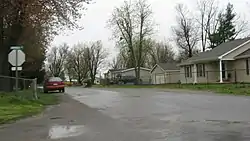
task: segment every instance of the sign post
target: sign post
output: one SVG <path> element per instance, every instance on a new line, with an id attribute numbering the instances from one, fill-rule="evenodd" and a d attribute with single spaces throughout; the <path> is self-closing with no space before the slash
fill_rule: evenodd
<path id="1" fill-rule="evenodd" d="M 16 76 L 15 80 L 16 78 L 15 83 L 16 91 L 18 91 L 18 71 L 23 69 L 20 67 L 25 61 L 25 55 L 21 49 L 23 49 L 23 47 L 21 46 L 12 46 L 11 49 L 12 51 L 9 53 L 8 58 L 9 62 L 13 67 L 12 68 L 13 72 L 15 69 L 15 76 Z"/>
<path id="2" fill-rule="evenodd" d="M 15 53 L 16 51 L 16 64 L 15 65 L 16 69 L 15 73 L 16 79 L 15 83 L 16 81 L 16 86 L 15 84 L 16 88 L 16 91 L 18 91 L 18 69 L 17 71 L 18 65 L 18 51 L 16 49 Z"/>

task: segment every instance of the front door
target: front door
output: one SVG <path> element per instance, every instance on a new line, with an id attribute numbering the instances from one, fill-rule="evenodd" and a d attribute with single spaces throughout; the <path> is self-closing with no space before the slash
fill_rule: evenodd
<path id="1" fill-rule="evenodd" d="M 222 62 L 222 78 L 225 79 L 226 79 L 226 69 L 225 62 Z"/>

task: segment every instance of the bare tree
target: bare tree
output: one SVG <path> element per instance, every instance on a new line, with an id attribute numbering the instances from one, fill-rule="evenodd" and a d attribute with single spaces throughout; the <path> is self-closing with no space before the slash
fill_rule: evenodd
<path id="1" fill-rule="evenodd" d="M 136 4 L 136 9 L 138 9 L 137 14 L 136 14 L 138 19 L 139 31 L 139 35 L 138 52 L 138 59 L 137 66 L 135 70 L 138 69 L 137 72 L 136 71 L 138 77 L 137 78 L 137 82 L 139 82 L 140 78 L 140 68 L 142 64 L 142 58 L 143 50 L 143 46 L 145 47 L 147 42 L 146 41 L 147 37 L 151 35 L 153 33 L 153 29 L 152 16 L 152 9 L 151 11 L 150 7 L 149 3 L 148 5 L 146 0 L 139 0 Z M 144 54 L 145 56 L 145 51 Z"/>
<path id="2" fill-rule="evenodd" d="M 189 12 L 186 7 L 182 4 L 178 4 L 176 8 L 177 14 L 177 25 L 173 30 L 175 35 L 175 39 L 176 43 L 180 49 L 186 51 L 184 52 L 188 53 L 188 57 L 192 57 L 193 55 L 193 51 L 195 48 L 198 42 L 198 31 L 195 25 L 195 21 L 191 18 L 188 16 Z"/>
<path id="3" fill-rule="evenodd" d="M 179 51 L 176 57 L 175 56 L 175 61 L 180 63 L 181 62 L 184 60 L 188 59 L 189 58 L 188 53 L 186 50 L 179 50 Z M 192 50 L 192 54 L 194 55 L 198 55 L 196 54 L 200 53 L 200 50 L 199 50 L 196 48 Z"/>
<path id="4" fill-rule="evenodd" d="M 109 62 L 109 66 L 113 69 L 119 69 L 126 68 L 123 66 L 126 66 L 123 60 L 121 59 L 123 59 L 120 53 L 115 57 L 114 57 L 110 63 Z"/>
<path id="5" fill-rule="evenodd" d="M 63 44 L 57 47 L 53 47 L 50 51 L 48 55 L 48 62 L 49 66 L 48 64 L 49 71 L 51 75 L 57 77 L 61 77 L 63 75 L 64 71 L 64 67 L 66 60 L 68 52 L 69 46 L 67 44 Z"/>
<path id="6" fill-rule="evenodd" d="M 163 63 L 172 62 L 175 60 L 174 56 L 175 58 L 175 54 L 173 50 L 173 49 L 170 44 L 163 42 L 158 42 L 154 41 L 150 52 L 150 56 L 151 64 L 152 66 L 156 64 L 157 63 Z"/>
<path id="7" fill-rule="evenodd" d="M 68 54 L 68 56 L 66 60 L 65 67 L 64 65 L 65 71 L 65 73 L 68 77 L 70 82 L 72 82 L 73 79 L 77 79 L 77 75 L 74 68 L 74 63 L 72 63 L 72 59 L 74 59 L 70 57 L 72 57 L 72 53 L 73 53 L 71 49 Z"/>
<path id="8" fill-rule="evenodd" d="M 201 40 L 202 51 L 205 51 L 207 47 L 207 45 L 209 38 L 212 33 L 215 33 L 216 27 L 217 29 L 218 22 L 217 17 L 219 12 L 218 11 L 218 5 L 216 5 L 216 1 L 214 0 L 201 0 L 199 1 L 198 2 L 198 7 L 199 15 L 197 19 L 197 20 L 199 24 Z"/>
<path id="9" fill-rule="evenodd" d="M 68 55 L 67 64 L 71 64 L 72 69 L 69 71 L 73 71 L 70 73 L 73 73 L 77 79 L 78 83 L 81 84 L 83 83 L 84 79 L 86 79 L 88 76 L 89 71 L 87 62 L 86 57 L 86 49 L 85 51 L 86 45 L 85 45 L 81 43 L 74 45 L 73 49 L 72 49 Z"/>
<path id="10" fill-rule="evenodd" d="M 140 78 L 140 70 L 142 58 L 142 54 L 143 42 L 152 34 L 153 28 L 152 16 L 152 12 L 149 5 L 146 0 L 136 0 L 135 2 L 131 3 L 131 1 L 125 1 L 123 5 L 120 7 L 115 9 L 109 22 L 110 29 L 112 29 L 114 37 L 119 38 L 119 42 L 121 42 L 125 44 L 124 46 L 126 47 L 128 52 L 127 54 L 131 55 L 132 62 L 134 62 L 135 74 L 137 79 L 137 83 L 139 82 Z"/>
<path id="11" fill-rule="evenodd" d="M 107 56 L 107 52 L 105 51 L 101 42 L 102 41 L 98 41 L 91 43 L 91 46 L 84 49 L 86 49 L 86 62 L 88 66 L 90 78 L 91 78 L 91 82 L 93 85 L 96 77 L 96 75 L 98 70 L 101 64 L 104 63 L 104 59 L 105 60 Z"/>

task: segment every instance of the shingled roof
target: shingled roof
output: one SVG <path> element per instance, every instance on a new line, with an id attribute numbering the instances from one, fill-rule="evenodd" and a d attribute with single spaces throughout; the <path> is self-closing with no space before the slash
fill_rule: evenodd
<path id="1" fill-rule="evenodd" d="M 158 65 L 161 69 L 166 70 L 179 70 L 179 67 L 178 67 L 176 62 L 169 62 L 165 63 L 157 63 L 151 70 L 151 72 L 154 71 L 154 70 L 157 66 Z"/>
<path id="2" fill-rule="evenodd" d="M 250 37 L 242 39 L 238 39 L 224 43 L 223 43 L 220 45 L 211 50 L 204 52 L 200 53 L 196 56 L 190 58 L 180 64 L 179 65 L 179 66 L 193 64 L 194 62 L 203 61 L 211 61 L 218 60 L 218 56 L 219 57 L 224 54 L 237 47 L 241 45 L 250 40 Z"/>

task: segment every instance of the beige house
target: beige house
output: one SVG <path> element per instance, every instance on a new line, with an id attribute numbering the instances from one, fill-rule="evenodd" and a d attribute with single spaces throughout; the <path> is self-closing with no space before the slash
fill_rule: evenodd
<path id="1" fill-rule="evenodd" d="M 142 67 L 140 67 L 140 78 L 142 83 L 145 84 L 149 84 L 151 81 L 150 69 Z M 131 69 L 126 69 L 121 72 L 122 74 L 122 76 L 135 76 L 133 77 L 137 76 L 135 74 L 135 68 L 129 68 Z"/>
<path id="2" fill-rule="evenodd" d="M 123 70 L 126 70 L 124 69 L 109 69 L 111 70 L 107 70 L 109 71 L 103 75 L 105 75 L 105 78 L 110 79 L 114 79 L 121 75 Z"/>
<path id="3" fill-rule="evenodd" d="M 134 77 L 136 76 L 135 73 L 135 68 L 130 68 L 128 69 L 111 69 L 105 74 L 106 78 L 110 79 L 111 80 L 118 79 L 116 78 L 123 77 L 132 77 L 130 76 Z M 150 83 L 151 79 L 150 81 L 151 78 L 150 69 L 142 67 L 140 67 L 140 75 L 142 83 Z"/>
<path id="4" fill-rule="evenodd" d="M 152 84 L 163 84 L 178 83 L 180 80 L 180 74 L 179 76 L 180 72 L 179 67 L 177 67 L 177 64 L 173 62 L 174 63 L 159 63 L 154 66 L 151 70 L 150 73 L 151 71 Z"/>
<path id="5" fill-rule="evenodd" d="M 224 43 L 211 50 L 201 53 L 179 64 L 180 68 L 180 77 L 181 83 L 221 83 L 244 82 L 250 82 L 250 73 L 249 69 L 250 63 L 250 38 L 246 38 L 244 39 L 239 39 L 232 41 Z"/>

